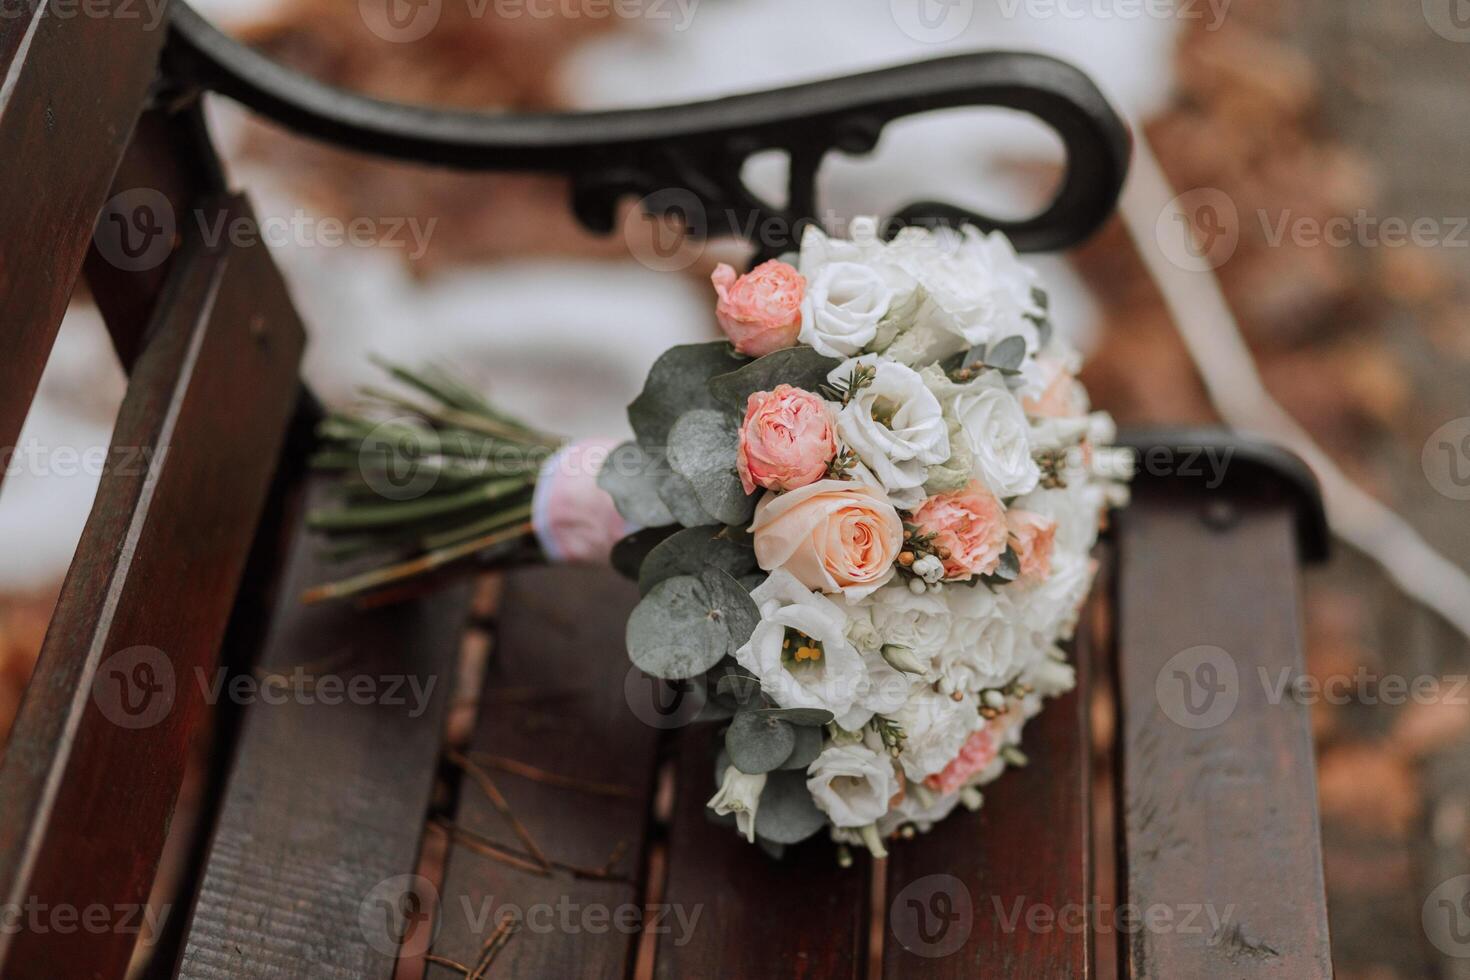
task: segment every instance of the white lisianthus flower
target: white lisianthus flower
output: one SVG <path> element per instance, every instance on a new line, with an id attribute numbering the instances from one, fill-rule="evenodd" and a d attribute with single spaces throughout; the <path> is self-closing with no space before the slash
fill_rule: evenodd
<path id="1" fill-rule="evenodd" d="M 854 394 L 838 416 L 837 429 L 840 440 L 858 456 L 887 491 L 913 491 L 924 484 L 926 467 L 946 461 L 950 454 L 949 432 L 939 402 L 915 370 L 872 354 L 848 360 L 828 374 L 832 384 L 844 383 L 859 369 L 872 370 L 873 380 Z"/>
<path id="2" fill-rule="evenodd" d="M 807 786 L 817 806 L 827 814 L 834 826 L 841 828 L 857 828 L 873 824 L 888 812 L 890 800 L 899 792 L 901 785 L 891 758 L 863 743 L 826 747 L 809 767 Z"/>
<path id="3" fill-rule="evenodd" d="M 861 686 L 856 704 L 851 710 L 835 719 L 838 726 L 847 731 L 853 732 L 861 730 L 877 714 L 889 714 L 899 709 L 907 700 L 912 690 L 918 682 L 893 667 L 881 652 L 870 652 L 863 655 L 866 676 Z"/>
<path id="4" fill-rule="evenodd" d="M 972 698 L 965 697 L 958 701 L 925 687 L 914 693 L 903 707 L 888 716 L 905 731 L 906 737 L 899 761 L 907 777 L 916 782 L 942 770 L 957 754 L 970 734 L 984 723 Z"/>
<path id="5" fill-rule="evenodd" d="M 907 785 L 905 797 L 878 823 L 879 833 L 886 836 L 899 829 L 903 824 L 912 823 L 919 832 L 928 832 L 934 824 L 946 818 L 960 802 L 959 792 L 941 795 L 919 783 L 911 783 Z"/>
<path id="6" fill-rule="evenodd" d="M 822 708 L 839 717 L 847 714 L 858 701 L 867 678 L 863 659 L 847 638 L 847 618 L 844 609 L 834 601 L 805 587 L 789 572 L 778 568 L 750 594 L 762 615 L 749 640 L 735 652 L 735 661 L 758 678 L 762 691 L 782 708 Z"/>
<path id="7" fill-rule="evenodd" d="M 968 225 L 960 232 L 945 228 L 930 231 L 906 227 L 889 246 L 888 256 L 915 278 L 926 299 L 916 321 L 920 329 L 929 325 L 962 338 L 966 347 L 972 347 L 1019 335 L 1026 340 L 1029 352 L 1035 353 L 1040 343 L 1037 328 L 1027 317 L 1044 315 L 1033 294 L 1038 279 L 1033 271 L 1021 263 L 1008 239 L 998 232 L 985 235 Z"/>
<path id="8" fill-rule="evenodd" d="M 755 840 L 755 821 L 760 798 L 767 779 L 766 774 L 749 775 L 732 765 L 726 768 L 720 790 L 708 801 L 707 806 L 720 816 L 735 813 L 738 831 L 752 844 Z"/>
<path id="9" fill-rule="evenodd" d="M 866 604 L 873 624 L 886 644 L 904 647 L 926 665 L 940 652 L 948 639 L 954 616 L 949 603 L 939 595 L 930 593 L 916 594 L 903 584 L 892 584 L 874 593 Z"/>

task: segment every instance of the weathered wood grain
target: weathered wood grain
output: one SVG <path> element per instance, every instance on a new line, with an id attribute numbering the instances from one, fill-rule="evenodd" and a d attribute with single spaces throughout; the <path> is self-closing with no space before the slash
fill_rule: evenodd
<path id="1" fill-rule="evenodd" d="M 1042 713 L 1026 725 L 1022 746 L 1031 763 L 1008 771 L 985 789 L 985 805 L 974 814 L 960 808 L 928 833 L 889 848 L 883 977 L 888 978 L 1082 978 L 1089 975 L 1091 885 L 1088 872 L 1090 821 L 1090 763 L 1087 735 L 1089 634 L 1080 628 L 1072 658 L 1080 676 L 1077 690 L 1048 703 Z"/>
<path id="2" fill-rule="evenodd" d="M 709 726 L 701 725 L 679 732 L 676 795 L 670 834 L 665 902 L 683 909 L 686 918 L 698 914 L 698 925 L 681 945 L 670 936 L 659 937 L 655 975 L 660 980 L 736 977 L 853 978 L 864 976 L 868 951 L 868 893 L 872 862 L 865 853 L 856 854 L 852 868 L 839 868 L 834 847 L 825 833 L 786 851 L 783 860 L 773 860 L 728 827 L 712 823 L 705 804 L 717 788 L 713 778 L 718 740 Z"/>
<path id="3" fill-rule="evenodd" d="M 195 675 L 213 665 L 294 401 L 304 336 L 265 248 L 216 248 L 191 237 L 159 306 L 151 341 L 138 360 L 116 425 L 111 456 L 0 768 L 0 873 L 8 902 L 32 900 L 68 907 L 141 903 L 148 893 L 205 700 Z M 120 976 L 136 935 L 114 929 L 77 936 L 53 929 L 0 933 L 0 971 L 7 976 Z M 243 200 L 227 199 L 217 205 L 234 213 L 249 214 Z"/>
<path id="4" fill-rule="evenodd" d="M 0 457 L 6 458 L 16 441 L 82 264 L 94 226 L 154 74 L 166 25 L 151 25 L 146 4 L 107 0 L 86 7 L 44 0 L 7 6 L 0 20 L 0 159 L 4 159 L 4 192 L 0 194 L 0 326 L 5 352 L 0 358 Z"/>
<path id="5" fill-rule="evenodd" d="M 1256 494 L 1246 500 L 1179 483 L 1139 485 L 1135 504 L 1119 517 L 1118 630 L 1123 821 L 1122 901 L 1155 911 L 1155 924 L 1119 936 L 1126 974 L 1136 977 L 1327 978 L 1331 972 L 1308 709 L 1275 686 L 1302 673 L 1298 562 L 1291 507 Z"/>
<path id="6" fill-rule="evenodd" d="M 479 721 L 465 755 L 481 772 L 462 774 L 453 826 L 464 835 L 451 850 L 442 895 L 440 930 L 433 952 L 474 968 L 480 950 L 503 914 L 518 916 L 521 923 L 495 961 L 489 976 L 614 978 L 626 975 L 644 921 L 641 882 L 660 730 L 636 714 L 624 690 L 630 671 L 623 640 L 625 619 L 637 600 L 636 587 L 606 569 L 562 567 L 512 573 L 503 598 L 495 651 L 482 696 Z M 476 779 L 487 775 L 544 856 L 558 865 L 545 875 L 492 858 L 465 841 L 487 840 L 527 859 L 530 851 Z M 584 786 L 560 785 L 507 771 L 499 760 L 511 760 Z M 453 970 L 433 965 L 427 975 L 434 980 L 453 978 Z M 678 919 L 649 919 L 655 928 L 680 928 Z M 594 871 L 607 877 L 586 877 L 572 867 Z"/>

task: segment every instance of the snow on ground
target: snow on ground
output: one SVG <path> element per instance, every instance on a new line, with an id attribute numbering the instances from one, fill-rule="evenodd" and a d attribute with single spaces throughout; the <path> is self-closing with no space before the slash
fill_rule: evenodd
<path id="1" fill-rule="evenodd" d="M 649 363 L 667 346 L 709 337 L 708 291 L 685 276 L 654 273 L 634 262 L 526 261 L 465 270 L 421 282 L 410 277 L 394 253 L 286 246 L 275 253 L 311 332 L 306 375 L 328 400 L 339 401 L 374 374 L 364 355 L 443 360 L 462 367 L 505 403 L 568 435 L 623 432 L 623 406 L 638 390 Z M 685 0 L 646 6 L 675 12 L 669 19 L 647 18 L 588 44 L 566 66 L 563 85 L 572 104 L 593 108 L 681 101 L 841 74 L 966 50 L 997 48 L 1040 50 L 1074 62 L 1088 70 L 1121 109 L 1138 118 L 1162 104 L 1168 93 L 1169 63 L 1176 22 L 1108 15 L 1112 4 L 991 0 Z M 96 490 L 96 468 L 58 464 L 106 445 L 121 386 L 98 316 L 85 308 L 70 314 L 20 444 L 41 447 L 8 475 L 0 496 L 0 591 L 53 582 L 65 572 Z M 1046 192 L 1017 162 L 1058 160 L 1060 148 L 1043 127 L 1002 113 L 957 110 L 892 125 L 874 156 L 861 160 L 833 159 L 822 171 L 823 206 L 839 214 L 882 213 L 921 196 L 1006 215 L 1021 215 L 1038 207 Z M 1043 260 L 1043 273 L 1054 288 L 1059 321 L 1084 343 L 1094 307 L 1063 261 Z M 268 174 L 237 166 L 234 180 L 250 190 L 262 217 L 293 214 L 298 207 Z M 206 0 L 199 9 L 228 23 L 277 8 L 281 0 Z M 782 164 L 763 160 L 748 176 L 757 189 L 775 196 Z M 213 112 L 228 156 L 231 108 Z"/>

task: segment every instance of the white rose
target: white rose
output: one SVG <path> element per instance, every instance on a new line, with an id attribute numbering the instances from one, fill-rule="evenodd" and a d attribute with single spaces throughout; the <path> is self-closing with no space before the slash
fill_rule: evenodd
<path id="1" fill-rule="evenodd" d="M 817 805 L 837 827 L 849 828 L 862 827 L 874 823 L 888 812 L 890 799 L 898 793 L 901 786 L 891 758 L 861 743 L 840 746 L 833 745 L 826 748 L 809 767 L 807 786 Z"/>
<path id="2" fill-rule="evenodd" d="M 1023 673 L 1021 680 L 1032 688 L 1035 695 L 1044 698 L 1059 696 L 1073 689 L 1076 684 L 1075 668 L 1050 651 L 1046 656 L 1040 657 Z"/>
<path id="3" fill-rule="evenodd" d="M 1021 405 L 1004 386 L 984 379 L 957 392 L 947 410 L 957 422 L 966 444 L 973 458 L 974 473 L 997 497 L 1008 498 L 1031 492 L 1039 483 L 1040 471 L 1032 456 L 1029 425 Z"/>
<path id="4" fill-rule="evenodd" d="M 920 327 L 931 325 L 960 337 L 971 347 L 1018 335 L 1026 340 L 1029 352 L 1036 352 L 1040 335 L 1028 316 L 1043 315 L 1032 293 L 1038 281 L 1033 270 L 1021 263 L 1007 238 L 997 231 L 985 236 L 969 225 L 960 233 L 944 227 L 931 232 L 915 228 L 905 228 L 889 246 L 888 257 L 916 279 L 926 298 L 917 319 Z"/>
<path id="5" fill-rule="evenodd" d="M 832 239 L 814 226 L 808 226 L 803 235 L 797 268 L 806 279 L 799 339 L 827 357 L 848 357 L 858 354 L 877 340 L 880 326 L 888 315 L 910 307 L 914 284 L 911 276 L 887 259 L 887 245 L 879 238 L 876 219 L 860 218 L 853 221 L 850 240 Z"/>
<path id="6" fill-rule="evenodd" d="M 927 467 L 947 460 L 950 454 L 949 432 L 938 400 L 915 370 L 872 354 L 845 362 L 829 374 L 831 384 L 844 383 L 858 367 L 873 369 L 873 380 L 854 394 L 838 415 L 837 430 L 842 443 L 855 452 L 887 491 L 914 491 L 923 485 Z"/>
<path id="7" fill-rule="evenodd" d="M 921 377 L 940 402 L 951 433 L 952 456 L 946 465 L 937 467 L 927 475 L 931 481 L 948 483 L 978 479 L 998 497 L 1007 498 L 1031 492 L 1039 483 L 1040 471 L 1032 455 L 1032 428 L 1020 403 L 999 377 L 991 373 L 964 384 L 953 382 L 936 366 L 921 372 Z"/>
<path id="8" fill-rule="evenodd" d="M 912 695 L 903 707 L 888 716 L 904 730 L 906 738 L 898 759 L 907 777 L 916 783 L 940 771 L 956 756 L 970 734 L 981 726 L 982 720 L 973 701 L 968 697 L 955 701 L 928 688 L 923 688 Z"/>
<path id="9" fill-rule="evenodd" d="M 753 844 L 755 840 L 755 820 L 760 798 L 767 779 L 766 774 L 749 775 L 732 765 L 726 768 L 721 789 L 708 801 L 707 806 L 719 815 L 736 814 L 737 830 Z"/>
<path id="10" fill-rule="evenodd" d="M 807 707 L 828 710 L 840 718 L 853 708 L 864 688 L 867 673 L 862 658 L 846 637 L 847 619 L 843 608 L 825 596 L 810 591 L 785 569 L 777 569 L 750 594 L 762 615 L 749 640 L 735 653 L 735 661 L 758 678 L 763 692 L 783 708 Z M 797 660 L 794 655 L 797 646 L 805 642 L 818 656 Z M 789 635 L 793 645 L 785 646 Z M 806 641 L 790 632 L 802 634 Z"/>

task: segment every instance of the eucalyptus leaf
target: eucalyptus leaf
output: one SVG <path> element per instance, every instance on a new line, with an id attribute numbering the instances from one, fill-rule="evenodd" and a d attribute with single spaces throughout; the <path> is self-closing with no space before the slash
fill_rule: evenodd
<path id="1" fill-rule="evenodd" d="M 1023 337 L 1011 336 L 992 344 L 985 354 L 985 365 L 1003 371 L 1014 371 L 1020 368 L 1026 356 L 1027 346 Z"/>
<path id="2" fill-rule="evenodd" d="M 674 521 L 686 527 L 705 526 L 720 523 L 715 517 L 703 509 L 699 502 L 692 483 L 681 474 L 670 472 L 665 476 L 658 489 L 658 496 L 672 515 Z"/>
<path id="3" fill-rule="evenodd" d="M 769 774 L 758 806 L 755 827 L 758 836 L 775 844 L 795 844 L 815 834 L 826 825 L 826 816 L 817 807 L 807 787 L 805 774 L 797 770 L 779 770 Z"/>
<path id="4" fill-rule="evenodd" d="M 658 545 L 680 529 L 675 525 L 661 526 L 641 529 L 620 539 L 613 547 L 610 560 L 613 568 L 623 576 L 634 581 L 639 581 L 641 568 L 653 550 Z"/>
<path id="5" fill-rule="evenodd" d="M 795 747 L 796 738 L 794 726 L 761 712 L 750 711 L 737 714 L 726 731 L 724 744 L 732 763 L 742 772 L 752 775 L 766 773 L 776 769 L 788 758 Z"/>
<path id="6" fill-rule="evenodd" d="M 768 391 L 783 383 L 813 392 L 841 362 L 837 359 L 825 357 L 811 347 L 799 346 L 777 351 L 759 358 L 734 371 L 715 377 L 709 384 L 709 388 L 720 402 L 741 412 L 745 409 L 750 394 L 759 391 Z"/>
<path id="7" fill-rule="evenodd" d="M 749 640 L 760 619 L 760 610 L 741 585 L 724 570 L 707 566 L 698 576 L 698 580 L 704 587 L 711 603 L 711 612 L 722 621 L 728 636 L 727 655 L 731 656 Z"/>
<path id="8" fill-rule="evenodd" d="M 775 860 L 782 860 L 784 857 L 786 845 L 776 843 L 757 836 L 756 843 L 767 856 Z"/>
<path id="9" fill-rule="evenodd" d="M 767 717 L 778 718 L 799 726 L 822 726 L 834 721 L 833 713 L 824 709 L 808 708 L 770 708 L 759 711 Z"/>
<path id="10" fill-rule="evenodd" d="M 626 629 L 626 639 L 631 661 L 649 675 L 669 680 L 692 678 L 704 673 L 720 661 L 731 649 L 731 621 L 742 630 L 749 611 L 738 607 L 733 613 L 724 608 L 730 589 L 717 585 L 715 596 L 704 580 L 691 576 L 680 576 L 660 582 L 630 614 Z M 753 606 L 749 598 L 741 593 L 745 603 Z"/>
<path id="11" fill-rule="evenodd" d="M 676 346 L 661 355 L 651 369 L 642 392 L 628 407 L 628 417 L 640 445 L 652 450 L 661 450 L 667 444 L 670 430 L 681 415 L 692 409 L 719 407 L 709 385 L 710 379 L 733 370 L 740 362 L 725 341 Z"/>
<path id="12" fill-rule="evenodd" d="M 635 442 L 627 442 L 617 447 L 608 457 L 598 475 L 597 485 L 612 497 L 620 514 L 632 524 L 645 528 L 660 527 L 676 523 L 675 516 L 663 500 L 660 491 L 670 472 L 662 454 L 647 452 Z"/>
<path id="13" fill-rule="evenodd" d="M 824 734 L 822 728 L 797 726 L 795 730 L 796 738 L 794 747 L 791 753 L 779 768 L 783 770 L 806 769 L 821 753 L 824 740 Z"/>
<path id="14" fill-rule="evenodd" d="M 711 525 L 680 530 L 664 539 L 648 553 L 637 575 L 641 592 L 645 594 L 658 582 L 676 575 L 696 574 L 707 566 L 717 567 L 738 578 L 755 568 L 754 551 L 747 541 L 731 539 L 723 526 Z"/>
<path id="15" fill-rule="evenodd" d="M 669 435 L 668 459 L 673 469 L 690 483 L 700 507 L 722 523 L 732 525 L 746 525 L 754 513 L 755 499 L 746 493 L 735 468 L 739 440 L 738 423 L 731 414 L 711 409 L 695 409 L 680 416 Z"/>

